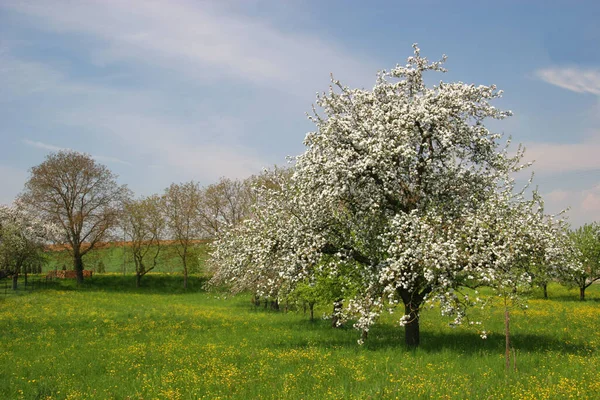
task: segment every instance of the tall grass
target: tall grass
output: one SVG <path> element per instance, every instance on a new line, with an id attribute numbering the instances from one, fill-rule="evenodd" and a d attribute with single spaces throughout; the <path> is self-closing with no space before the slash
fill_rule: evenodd
<path id="1" fill-rule="evenodd" d="M 403 330 L 386 317 L 371 332 L 365 345 L 357 346 L 358 333 L 349 327 L 333 330 L 325 319 L 312 322 L 301 312 L 275 312 L 253 307 L 247 295 L 231 297 L 221 293 L 206 293 L 201 290 L 202 279 L 197 276 L 188 292 L 181 289 L 178 276 L 149 275 L 143 288 L 137 289 L 131 276 L 108 275 L 95 277 L 79 287 L 68 281 L 55 282 L 51 288 L 0 298 L 0 398 L 12 399 L 115 398 L 145 399 L 250 398 L 295 399 L 442 398 L 453 399 L 476 398 L 560 398 L 595 399 L 600 391 L 600 330 L 600 285 L 590 288 L 589 301 L 579 302 L 575 291 L 553 286 L 550 290 L 551 300 L 533 298 L 528 311 L 515 311 L 512 316 L 513 340 L 516 351 L 516 370 L 506 373 L 503 361 L 503 318 L 501 310 L 496 310 L 484 322 L 491 333 L 485 341 L 467 327 L 450 328 L 437 310 L 425 311 L 422 317 L 422 347 L 410 351 L 403 346 Z"/>

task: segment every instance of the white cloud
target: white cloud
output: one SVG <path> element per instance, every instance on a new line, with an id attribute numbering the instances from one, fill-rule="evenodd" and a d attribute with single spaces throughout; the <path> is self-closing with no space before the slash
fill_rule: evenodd
<path id="1" fill-rule="evenodd" d="M 579 93 L 589 93 L 597 95 L 600 95 L 600 69 L 585 69 L 576 67 L 562 68 L 549 68 L 537 70 L 534 75 L 546 82 L 565 89 Z"/>
<path id="2" fill-rule="evenodd" d="M 314 83 L 326 81 L 330 72 L 337 72 L 341 79 L 359 80 L 362 84 L 366 83 L 362 78 L 368 77 L 368 84 L 374 80 L 375 66 L 314 35 L 284 32 L 263 21 L 251 18 L 220 8 L 219 2 L 155 1 L 142 0 L 132 1 L 108 0 L 79 2 L 78 1 L 8 1 L 4 5 L 15 11 L 37 18 L 40 27 L 58 32 L 83 33 L 100 40 L 104 44 L 94 48 L 91 55 L 95 62 L 102 65 L 133 61 L 143 68 L 149 65 L 182 72 L 200 81 L 233 78 L 260 85 L 275 86 L 286 92 L 314 94 L 315 90 L 310 88 Z"/>
<path id="3" fill-rule="evenodd" d="M 12 100 L 16 96 L 30 95 L 38 92 L 42 92 L 56 87 L 57 82 L 62 79 L 62 75 L 56 71 L 48 68 L 44 65 L 39 63 L 20 60 L 9 55 L 7 47 L 0 48 L 0 101 L 5 100 Z"/>
<path id="4" fill-rule="evenodd" d="M 67 147 L 61 147 L 45 143 L 38 141 L 33 141 L 28 139 L 24 139 L 23 143 L 29 146 L 51 151 L 56 152 L 64 150 L 74 150 Z M 92 153 L 91 157 L 99 161 L 109 163 L 118 163 L 128 165 L 132 165 L 128 162 L 114 157 L 98 155 L 93 155 Z"/>
<path id="5" fill-rule="evenodd" d="M 595 135 L 598 137 L 590 137 L 586 141 L 579 143 L 540 143 L 532 142 L 524 144 L 526 148 L 525 161 L 531 161 L 535 160 L 533 167 L 536 173 L 548 174 L 565 172 L 593 170 L 600 170 L 600 135 Z"/>
<path id="6" fill-rule="evenodd" d="M 93 123 L 94 128 L 100 132 L 110 132 L 114 146 L 128 149 L 148 160 L 147 164 L 158 164 L 168 167 L 177 181 L 187 177 L 211 182 L 222 176 L 234 178 L 243 178 L 259 171 L 268 163 L 258 156 L 255 150 L 239 144 L 235 134 L 226 132 L 230 125 L 240 126 L 234 121 L 216 118 L 205 121 L 194 121 L 184 122 L 161 115 L 152 116 L 132 110 L 126 111 L 117 109 L 106 103 L 93 108 L 73 110 L 61 113 L 56 117 L 73 126 L 86 127 Z M 198 132 L 204 133 L 204 140 L 198 140 Z M 210 141 L 210 135 L 216 136 Z M 225 131 L 224 136 L 219 133 Z"/>
<path id="7" fill-rule="evenodd" d="M 326 88 L 330 71 L 350 86 L 372 85 L 378 66 L 374 60 L 351 53 L 338 44 L 308 32 L 292 32 L 257 17 L 245 15 L 236 3 L 180 1 L 145 1 L 93 0 L 84 2 L 31 0 L 19 1 L 0 1 L 0 12 L 17 13 L 27 29 L 52 32 L 78 63 L 70 64 L 71 56 L 57 62 L 18 58 L 24 53 L 6 49 L 1 55 L 0 103 L 17 98 L 29 108 L 23 111 L 34 116 L 29 125 L 16 118 L 14 133 L 28 138 L 28 146 L 56 152 L 64 142 L 84 152 L 106 154 L 94 157 L 103 162 L 130 163 L 130 168 L 114 168 L 132 184 L 145 181 L 151 190 L 170 182 L 194 179 L 208 183 L 222 176 L 245 177 L 275 162 L 282 163 L 285 156 L 296 151 L 277 147 L 289 137 L 296 136 L 300 148 L 306 124 L 303 112 L 309 109 L 315 92 Z M 297 120 L 284 120 L 294 107 L 299 107 Z M 230 103 L 223 96 L 234 96 Z M 12 90 L 3 93 L 10 83 Z M 251 131 L 259 126 L 260 132 Z"/>
<path id="8" fill-rule="evenodd" d="M 557 213 L 568 208 L 567 215 L 569 221 L 573 227 L 577 227 L 589 222 L 600 221 L 600 184 L 580 190 L 565 190 L 559 189 L 543 194 L 548 212 Z"/>
<path id="9" fill-rule="evenodd" d="M 28 139 L 24 139 L 23 142 L 24 143 L 30 146 L 46 150 L 49 150 L 55 152 L 63 150 L 71 150 L 71 149 L 52 145 L 37 141 L 33 141 Z"/>

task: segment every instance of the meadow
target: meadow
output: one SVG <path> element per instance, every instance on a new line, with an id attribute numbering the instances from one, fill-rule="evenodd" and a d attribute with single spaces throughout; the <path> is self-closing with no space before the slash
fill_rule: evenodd
<path id="1" fill-rule="evenodd" d="M 105 273 L 121 273 L 126 274 L 135 272 L 135 268 L 130 247 L 126 244 L 124 247 L 121 242 L 112 242 L 101 246 L 97 249 L 88 253 L 84 258 L 84 268 L 97 272 L 101 264 Z M 167 244 L 162 246 L 157 267 L 153 272 L 170 273 L 168 274 L 180 273 L 181 269 L 181 262 L 174 246 Z M 43 272 L 47 272 L 51 270 L 65 268 L 72 269 L 72 260 L 70 254 L 66 251 L 50 251 L 45 253 L 47 260 L 43 267 Z M 196 262 L 189 265 L 190 273 L 195 273 L 200 271 L 208 254 L 208 243 L 202 242 L 193 247 L 193 251 L 197 257 L 189 257 Z"/>
<path id="2" fill-rule="evenodd" d="M 144 278 L 143 287 L 135 289 L 132 275 L 107 274 L 95 276 L 78 287 L 70 280 L 52 282 L 44 289 L 18 292 L 0 297 L 0 399 L 243 399 L 391 399 L 395 398 L 486 399 L 512 398 L 529 399 L 594 399 L 600 392 L 600 323 L 600 284 L 590 288 L 588 302 L 577 301 L 577 291 L 551 285 L 549 301 L 533 296 L 526 311 L 514 311 L 511 319 L 516 359 L 515 369 L 507 372 L 504 368 L 503 310 L 497 309 L 483 322 L 491 334 L 484 340 L 468 326 L 451 328 L 435 308 L 422 314 L 422 346 L 414 351 L 403 347 L 403 330 L 386 318 L 370 332 L 368 341 L 362 347 L 357 344 L 359 333 L 348 326 L 333 330 L 329 321 L 321 319 L 311 322 L 302 311 L 276 312 L 252 305 L 249 295 L 228 296 L 225 292 L 205 292 L 202 277 L 193 275 L 187 292 L 181 288 L 180 276 L 154 273 Z"/>

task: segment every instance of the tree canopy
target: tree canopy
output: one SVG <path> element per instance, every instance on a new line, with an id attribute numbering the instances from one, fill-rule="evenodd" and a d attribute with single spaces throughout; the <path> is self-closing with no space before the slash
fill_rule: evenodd
<path id="1" fill-rule="evenodd" d="M 549 264 L 559 252 L 561 232 L 553 217 L 543 214 L 543 202 L 536 192 L 517 191 L 511 174 L 527 167 L 521 163 L 522 148 L 511 156 L 508 149 L 510 143 L 484 126 L 485 119 L 504 119 L 512 114 L 490 105 L 503 94 L 493 86 L 441 82 L 431 87 L 424 85 L 425 72 L 445 72 L 443 61 L 429 62 L 414 45 L 414 54 L 405 64 L 379 73 L 373 90 L 347 88 L 333 78 L 329 92 L 318 95 L 312 119 L 317 129 L 305 136 L 306 151 L 297 157 L 291 178 L 279 180 L 275 188 L 258 187 L 264 200 L 255 208 L 252 218 L 225 233 L 216 241 L 213 262 L 217 269 L 214 281 L 232 283 L 234 288 L 250 288 L 274 296 L 290 291 L 299 283 L 323 275 L 338 278 L 341 286 L 342 317 L 355 319 L 355 327 L 363 332 L 363 338 L 384 309 L 394 311 L 399 303 L 405 307 L 398 323 L 405 326 L 407 345 L 419 345 L 419 312 L 426 299 L 440 299 L 444 313 L 456 316 L 456 323 L 461 321 L 467 303 L 458 298 L 454 289 L 469 283 L 503 287 L 514 285 L 527 277 L 527 269 L 515 270 L 540 256 Z"/>
<path id="2" fill-rule="evenodd" d="M 118 222 L 122 202 L 128 193 L 127 187 L 117 184 L 115 175 L 106 167 L 98 163 L 89 155 L 68 150 L 50 154 L 41 164 L 32 168 L 20 201 L 44 220 L 54 223 L 61 228 L 62 234 L 58 241 L 70 244 L 69 250 L 72 254 L 78 281 L 83 282 L 83 256 L 95 248 L 96 244 L 106 239 L 109 232 Z"/>

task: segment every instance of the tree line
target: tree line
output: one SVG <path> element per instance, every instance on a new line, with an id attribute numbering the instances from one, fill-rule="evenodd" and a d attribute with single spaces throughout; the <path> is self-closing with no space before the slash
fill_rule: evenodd
<path id="1" fill-rule="evenodd" d="M 49 154 L 41 164 L 32 168 L 24 189 L 13 205 L 0 207 L 0 267 L 4 275 L 12 275 L 15 285 L 19 274 L 28 272 L 42 263 L 45 246 L 50 243 L 64 244 L 69 254 L 79 283 L 83 282 L 84 259 L 104 242 L 124 238 L 131 243 L 130 250 L 135 267 L 136 283 L 139 287 L 143 276 L 157 267 L 160 255 L 164 250 L 164 241 L 169 241 L 170 250 L 174 251 L 180 261 L 186 288 L 190 266 L 197 262 L 198 253 L 195 249 L 198 239 L 212 240 L 224 230 L 248 217 L 257 198 L 254 187 L 266 179 L 266 174 L 250 177 L 244 180 L 234 180 L 223 177 L 217 182 L 203 187 L 198 182 L 173 183 L 161 193 L 136 198 L 126 186 L 117 184 L 116 175 L 89 155 L 69 150 Z"/>

